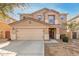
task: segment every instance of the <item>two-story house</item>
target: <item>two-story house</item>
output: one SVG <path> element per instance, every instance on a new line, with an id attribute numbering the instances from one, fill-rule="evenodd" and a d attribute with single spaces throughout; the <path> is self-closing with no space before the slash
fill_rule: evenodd
<path id="1" fill-rule="evenodd" d="M 14 40 L 47 40 L 60 39 L 60 35 L 65 33 L 65 29 L 63 27 L 63 23 L 66 22 L 67 22 L 67 14 L 65 13 L 59 13 L 59 12 L 52 9 L 43 8 L 43 9 L 36 11 L 30 14 L 21 14 L 20 17 L 20 21 L 15 22 L 10 24 L 11 27 L 12 25 L 11 35 L 11 39 Z"/>

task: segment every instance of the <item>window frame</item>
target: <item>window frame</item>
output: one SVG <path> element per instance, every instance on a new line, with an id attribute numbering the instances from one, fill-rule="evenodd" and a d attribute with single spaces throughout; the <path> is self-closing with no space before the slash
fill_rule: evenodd
<path id="1" fill-rule="evenodd" d="M 44 19 L 43 18 L 43 16 L 42 15 L 38 15 L 37 14 L 37 19 L 40 20 Z M 40 16 L 42 17 L 40 18 L 39 16 Z"/>
<path id="2" fill-rule="evenodd" d="M 65 16 L 63 15 L 60 16 L 61 20 L 65 20 Z"/>
<path id="3" fill-rule="evenodd" d="M 49 24 L 54 24 L 55 24 L 55 22 L 55 18 L 56 20 L 55 15 L 48 15 L 48 20 Z M 49 18 L 51 16 L 53 16 L 54 17 L 52 21 L 54 21 L 53 23 L 50 23 Z"/>

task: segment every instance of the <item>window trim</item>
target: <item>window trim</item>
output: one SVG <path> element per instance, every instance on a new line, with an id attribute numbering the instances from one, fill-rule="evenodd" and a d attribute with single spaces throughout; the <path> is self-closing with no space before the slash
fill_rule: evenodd
<path id="1" fill-rule="evenodd" d="M 39 20 L 41 20 L 43 19 L 43 16 L 42 15 L 37 15 L 37 18 Z M 41 18 L 39 19 L 39 17 L 38 16 L 41 16 Z"/>
<path id="2" fill-rule="evenodd" d="M 65 20 L 65 16 L 63 15 L 60 16 L 61 20 Z M 64 17 L 64 18 L 63 19 L 63 17 Z"/>
<path id="3" fill-rule="evenodd" d="M 57 16 L 53 15 L 48 15 L 48 23 L 49 21 L 49 16 L 53 16 L 54 18 L 54 23 L 55 25 L 55 20 L 56 18 L 55 17 Z M 49 24 L 51 24 L 50 22 Z M 53 24 L 53 23 L 52 22 L 52 24 Z"/>

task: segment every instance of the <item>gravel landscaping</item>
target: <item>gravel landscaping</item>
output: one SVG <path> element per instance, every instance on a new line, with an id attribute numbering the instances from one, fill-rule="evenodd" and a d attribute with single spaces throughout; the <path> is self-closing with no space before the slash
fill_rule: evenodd
<path id="1" fill-rule="evenodd" d="M 79 56 L 79 42 L 74 42 L 76 43 L 67 44 L 69 43 L 45 43 L 45 56 Z"/>

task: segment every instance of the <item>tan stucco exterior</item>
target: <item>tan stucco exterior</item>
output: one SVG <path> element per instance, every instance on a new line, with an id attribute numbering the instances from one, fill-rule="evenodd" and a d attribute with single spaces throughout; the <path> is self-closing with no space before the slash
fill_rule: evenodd
<path id="1" fill-rule="evenodd" d="M 12 30 L 11 30 L 11 38 L 12 40 L 16 40 L 17 39 L 17 29 L 34 29 L 37 30 L 37 29 L 42 29 L 43 30 L 43 40 L 49 40 L 49 28 L 56 28 L 55 39 L 60 39 L 60 34 L 63 34 L 64 32 L 62 32 L 63 31 L 62 24 L 63 21 L 61 20 L 60 16 L 61 16 L 61 13 L 58 12 L 54 10 L 50 10 L 45 8 L 35 12 L 31 14 L 21 14 L 20 17 L 21 20 L 13 23 L 9 25 L 12 26 Z M 54 15 L 55 16 L 55 24 L 52 24 L 53 25 L 49 24 L 48 17 L 49 15 Z M 43 17 L 41 21 L 37 19 L 37 17 L 38 15 L 42 15 Z M 64 21 L 66 21 L 67 19 L 66 18 L 67 18 L 67 14 L 65 14 L 66 17 L 65 17 L 65 20 Z M 29 36 L 31 35 L 29 34 Z M 64 14 L 63 14 L 64 15 Z M 26 30 L 27 31 L 27 30 Z M 19 34 L 18 34 L 19 35 Z M 24 35 L 24 34 L 23 34 Z M 25 34 L 26 35 L 26 34 Z"/>
<path id="2" fill-rule="evenodd" d="M 79 24 L 79 15 L 78 15 L 74 17 L 68 21 L 68 23 L 72 23 Z M 76 30 L 77 29 L 74 30 L 69 32 L 70 38 L 73 39 L 72 35 L 74 35 L 71 33 L 76 32 L 77 36 L 76 36 L 78 40 L 79 38 L 79 30 L 78 29 Z"/>
<path id="3" fill-rule="evenodd" d="M 6 34 L 6 31 L 10 31 L 11 29 L 11 27 L 7 24 L 1 21 L 0 22 L 0 39 L 5 39 L 6 37 L 5 38 Z"/>
<path id="4" fill-rule="evenodd" d="M 48 30 L 48 25 L 45 25 L 31 20 L 27 19 L 25 20 L 24 20 L 18 23 L 13 25 L 13 24 L 10 25 L 14 28 L 13 29 L 11 32 L 11 36 L 12 40 L 16 40 L 17 38 L 17 34 L 16 36 L 17 29 L 36 29 L 34 30 L 38 29 L 42 29 L 43 31 L 43 36 L 44 40 L 48 40 L 49 38 L 48 33 L 49 35 Z M 30 22 L 32 23 L 29 23 Z M 26 34 L 25 33 L 25 35 L 26 35 Z M 28 34 L 27 33 L 27 35 L 28 35 Z M 30 35 L 29 34 L 29 36 L 30 36 Z"/>

